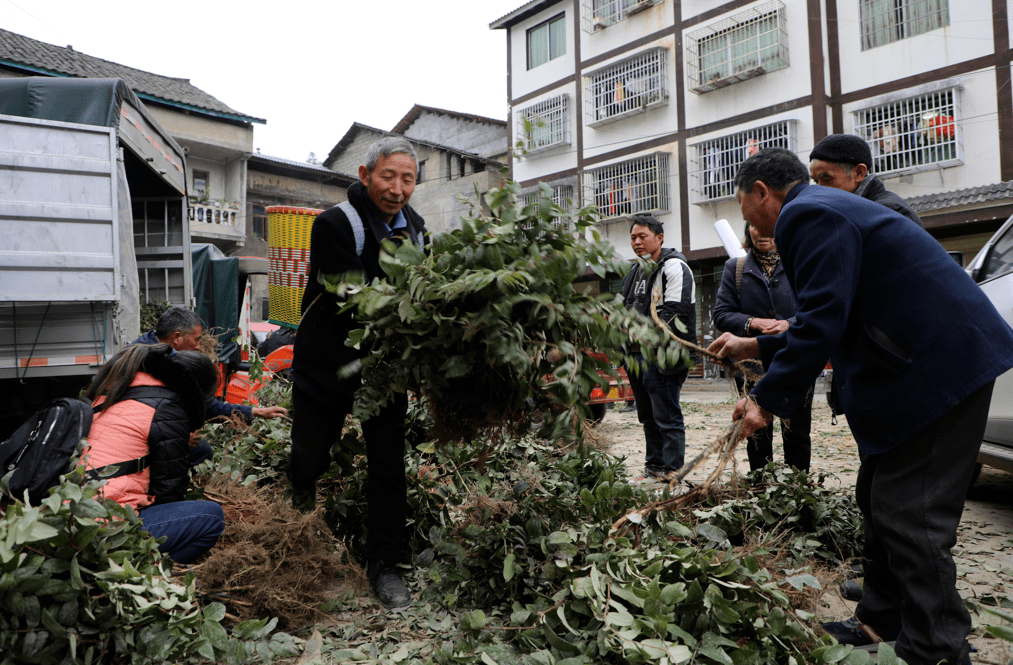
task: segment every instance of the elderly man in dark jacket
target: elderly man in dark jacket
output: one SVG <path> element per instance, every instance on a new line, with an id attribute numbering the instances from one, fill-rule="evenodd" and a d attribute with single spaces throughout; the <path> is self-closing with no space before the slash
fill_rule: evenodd
<path id="1" fill-rule="evenodd" d="M 829 355 L 840 381 L 841 395 L 858 448 L 864 454 L 856 483 L 856 497 L 864 518 L 865 591 L 852 619 L 823 625 L 841 642 L 862 646 L 896 639 L 896 654 L 910 664 L 969 663 L 970 617 L 956 589 L 956 571 L 951 551 L 984 431 L 994 379 L 1013 366 L 1013 333 L 981 290 L 930 235 L 899 214 L 847 192 L 808 185 L 808 171 L 791 151 L 769 147 L 745 161 L 734 179 L 743 217 L 765 234 L 773 234 L 788 278 L 799 301 L 795 324 L 781 335 L 742 339 L 725 332 L 709 348 L 720 356 L 734 358 L 759 356 L 769 369 L 748 397 L 737 404 L 733 417 L 743 419 L 747 434 L 768 423 L 771 415 L 786 416 L 804 397 Z"/>
<path id="2" fill-rule="evenodd" d="M 834 134 L 826 137 L 819 142 L 810 153 L 810 174 L 816 184 L 835 188 L 850 192 L 895 211 L 921 226 L 923 222 L 905 200 L 896 194 L 887 190 L 882 182 L 872 171 L 873 161 L 871 150 L 867 142 L 859 136 L 851 134 Z"/>
<path id="3" fill-rule="evenodd" d="M 381 241 L 424 243 L 425 231 L 423 219 L 407 204 L 416 184 L 417 158 L 412 145 L 402 137 L 388 137 L 375 142 L 367 152 L 365 165 L 359 167 L 360 181 L 347 189 L 348 201 L 323 212 L 312 223 L 308 281 L 302 304 L 303 313 L 294 345 L 293 372 L 293 399 L 294 417 L 288 475 L 293 487 L 293 503 L 301 509 L 312 509 L 315 503 L 315 480 L 331 466 L 331 447 L 340 437 L 346 415 L 351 411 L 360 378 L 355 368 L 360 356 L 357 350 L 344 345 L 349 331 L 357 327 L 351 313 L 338 314 L 342 298 L 327 290 L 323 283 L 342 284 L 348 289 L 384 276 L 379 263 Z M 395 568 L 406 552 L 407 488 L 405 473 L 405 421 L 408 397 L 402 392 L 381 408 L 379 414 L 361 423 L 367 450 L 367 535 L 365 551 L 370 586 L 384 606 L 399 607 L 410 605 L 411 596 Z"/>

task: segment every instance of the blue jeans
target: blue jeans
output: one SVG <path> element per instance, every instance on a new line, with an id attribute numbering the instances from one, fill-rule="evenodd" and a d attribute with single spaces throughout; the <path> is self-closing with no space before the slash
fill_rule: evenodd
<path id="1" fill-rule="evenodd" d="M 688 369 L 683 369 L 673 374 L 662 374 L 656 364 L 650 364 L 639 374 L 630 367 L 626 367 L 629 382 L 634 394 L 639 422 L 643 425 L 646 445 L 645 469 L 648 473 L 663 474 L 680 469 L 684 465 L 685 445 L 685 428 L 680 402 L 681 389 L 688 375 Z M 643 363 L 643 356 L 638 353 L 632 356 L 637 363 Z"/>
<path id="2" fill-rule="evenodd" d="M 159 545 L 159 550 L 170 557 L 176 563 L 189 564 L 201 557 L 213 547 L 223 533 L 225 525 L 224 512 L 219 504 L 209 501 L 180 501 L 149 506 L 138 511 L 143 523 L 143 529 L 155 538 L 165 537 L 167 541 Z"/>

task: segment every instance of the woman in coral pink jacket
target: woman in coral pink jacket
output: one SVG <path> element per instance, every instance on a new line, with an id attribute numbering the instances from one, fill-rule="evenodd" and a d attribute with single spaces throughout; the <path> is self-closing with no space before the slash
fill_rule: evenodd
<path id="1" fill-rule="evenodd" d="M 177 563 L 191 563 L 206 553 L 217 541 L 225 527 L 222 507 L 211 501 L 184 501 L 189 484 L 190 454 L 189 435 L 204 423 L 204 403 L 213 391 L 217 375 L 215 365 L 207 356 L 195 351 L 174 352 L 167 344 L 129 346 L 103 366 L 85 392 L 85 397 L 92 400 L 95 414 L 84 453 L 84 462 L 88 470 L 99 469 L 101 477 L 108 478 L 102 488 L 103 495 L 123 505 L 133 506 L 142 520 L 144 529 L 154 537 L 167 539 L 158 548 Z M 105 467 L 117 465 L 119 470 L 111 475 Z"/>

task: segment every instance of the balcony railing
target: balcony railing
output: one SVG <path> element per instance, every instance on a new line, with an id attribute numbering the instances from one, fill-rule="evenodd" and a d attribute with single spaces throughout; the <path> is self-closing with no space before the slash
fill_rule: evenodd
<path id="1" fill-rule="evenodd" d="M 690 91 L 701 94 L 787 67 L 789 63 L 784 4 L 776 0 L 772 0 L 729 18 L 723 19 L 686 35 L 686 65 Z"/>
<path id="2" fill-rule="evenodd" d="M 231 206 L 224 206 L 220 204 L 196 203 L 190 202 L 188 215 L 190 222 L 235 226 L 238 220 L 239 214 L 239 209 Z"/>

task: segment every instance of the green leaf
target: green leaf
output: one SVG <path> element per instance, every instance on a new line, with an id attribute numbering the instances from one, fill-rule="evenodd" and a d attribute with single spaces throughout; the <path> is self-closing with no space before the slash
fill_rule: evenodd
<path id="1" fill-rule="evenodd" d="M 1013 628 L 1006 626 L 997 626 L 989 625 L 984 627 L 987 633 L 993 636 L 1009 642 L 1013 642 Z"/>
<path id="2" fill-rule="evenodd" d="M 224 628 L 219 623 L 211 621 L 206 621 L 201 628 L 201 635 L 209 641 L 216 649 L 223 650 L 227 649 L 228 636 Z"/>
<path id="3" fill-rule="evenodd" d="M 26 529 L 18 529 L 18 534 L 15 540 L 15 544 L 31 544 L 39 541 L 48 540 L 55 538 L 60 534 L 59 530 L 45 523 L 33 521 Z"/>
<path id="4" fill-rule="evenodd" d="M 505 581 L 510 581 L 514 575 L 514 570 L 515 554 L 511 552 L 504 558 L 503 569 L 503 576 Z"/>
<path id="5" fill-rule="evenodd" d="M 894 648 L 885 643 L 879 645 L 877 652 L 877 661 L 878 665 L 901 665 L 904 661 L 897 657 Z"/>
<path id="6" fill-rule="evenodd" d="M 447 379 L 465 376 L 472 370 L 470 366 L 462 356 L 452 356 L 445 361 L 439 370 Z"/>

